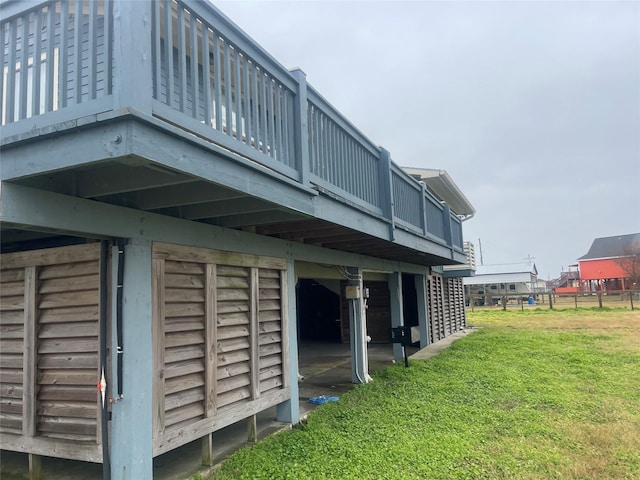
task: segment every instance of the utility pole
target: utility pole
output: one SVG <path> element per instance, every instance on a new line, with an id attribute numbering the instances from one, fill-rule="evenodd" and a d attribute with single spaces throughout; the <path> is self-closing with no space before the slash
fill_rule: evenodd
<path id="1" fill-rule="evenodd" d="M 480 264 L 482 267 L 483 263 L 483 256 L 481 240 L 480 237 L 478 240 L 480 256 Z"/>

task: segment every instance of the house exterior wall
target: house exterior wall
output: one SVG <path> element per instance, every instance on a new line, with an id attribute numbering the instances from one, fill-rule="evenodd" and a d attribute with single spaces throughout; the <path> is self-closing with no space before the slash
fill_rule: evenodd
<path id="1" fill-rule="evenodd" d="M 595 260 L 583 260 L 579 261 L 580 280 L 620 279 L 629 277 L 629 275 L 615 259 L 597 259 Z"/>

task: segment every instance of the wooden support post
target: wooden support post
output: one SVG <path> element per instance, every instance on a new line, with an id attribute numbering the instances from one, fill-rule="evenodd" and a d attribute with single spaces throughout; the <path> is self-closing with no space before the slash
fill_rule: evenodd
<path id="1" fill-rule="evenodd" d="M 355 267 L 348 267 L 348 285 L 359 291 L 359 296 L 347 300 L 349 312 L 350 330 L 350 334 L 352 377 L 352 383 L 367 383 L 370 379 L 368 371 L 368 354 L 366 336 L 366 316 L 364 307 L 362 273 L 362 269 Z"/>
<path id="2" fill-rule="evenodd" d="M 549 294 L 549 307 L 552 311 L 553 307 L 553 300 L 552 295 L 554 294 L 550 293 Z"/>
<path id="3" fill-rule="evenodd" d="M 429 324 L 428 299 L 426 274 L 418 274 L 414 276 L 414 280 L 417 297 L 417 302 L 418 320 L 420 332 L 420 348 L 426 347 L 429 343 Z"/>
<path id="4" fill-rule="evenodd" d="M 388 286 L 389 287 L 390 303 L 391 327 L 399 327 L 404 325 L 402 291 L 402 274 L 399 272 L 394 272 L 389 275 Z M 398 362 L 404 359 L 404 351 L 403 346 L 399 343 L 393 343 L 393 355 L 394 361 Z"/>
<path id="5" fill-rule="evenodd" d="M 112 478 L 153 478 L 153 377 L 158 374 L 157 365 L 153 365 L 153 327 L 152 306 L 153 302 L 152 285 L 152 241 L 144 239 L 131 239 L 125 248 L 124 287 L 124 297 L 122 302 L 123 334 L 123 366 L 122 371 L 123 397 L 112 405 L 111 441 L 111 466 Z M 117 272 L 118 254 L 113 254 L 112 272 Z M 116 293 L 117 275 L 112 275 L 112 291 Z M 112 346 L 113 364 L 116 364 L 117 347 Z M 112 311 L 117 312 L 116 299 L 114 293 Z M 117 336 L 115 330 L 111 336 L 115 344 Z M 112 383 L 116 383 L 118 375 L 114 375 Z"/>
<path id="6" fill-rule="evenodd" d="M 257 415 L 254 414 L 248 418 L 248 442 L 252 443 L 256 443 L 258 439 L 257 428 Z"/>
<path id="7" fill-rule="evenodd" d="M 289 378 L 284 378 L 285 384 L 289 386 L 291 394 L 290 399 L 282 403 L 277 405 L 276 412 L 277 421 L 288 422 L 296 424 L 300 421 L 298 377 L 298 358 L 296 296 L 296 286 L 295 263 L 292 258 L 287 261 L 287 271 L 283 273 L 282 285 L 283 287 L 282 302 L 283 316 L 283 346 L 285 358 L 285 366 L 283 374 Z"/>
<path id="8" fill-rule="evenodd" d="M 207 466 L 213 466 L 214 462 L 213 447 L 213 435 L 214 434 L 210 433 L 201 438 L 201 447 L 202 461 L 202 465 Z"/>
<path id="9" fill-rule="evenodd" d="M 506 311 L 507 309 L 507 298 L 505 294 L 503 297 L 502 295 L 502 309 Z"/>
<path id="10" fill-rule="evenodd" d="M 28 454 L 29 464 L 29 480 L 42 480 L 43 476 L 42 475 L 42 456 L 34 454 Z"/>
<path id="11" fill-rule="evenodd" d="M 577 292 L 574 293 L 574 297 L 575 309 L 579 308 L 578 307 L 578 297 Z"/>

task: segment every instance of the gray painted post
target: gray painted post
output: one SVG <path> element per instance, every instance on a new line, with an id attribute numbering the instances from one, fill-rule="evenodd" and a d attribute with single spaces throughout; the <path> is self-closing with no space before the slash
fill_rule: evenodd
<path id="1" fill-rule="evenodd" d="M 111 470 L 113 479 L 153 478 L 153 443 L 152 420 L 153 404 L 152 400 L 154 375 L 152 339 L 152 243 L 148 240 L 136 239 L 131 241 L 125 248 L 123 315 L 123 398 L 115 402 L 112 407 Z M 113 295 L 112 318 L 115 318 L 116 307 L 117 257 L 117 248 L 114 248 L 112 258 L 112 289 Z M 116 345 L 112 345 L 112 362 L 114 373 L 111 382 L 113 391 L 116 384 Z M 112 320 L 112 340 L 116 342 L 115 320 Z"/>
<path id="2" fill-rule="evenodd" d="M 152 113 L 153 74 L 152 69 L 152 2 L 142 2 L 126 0 L 114 0 L 113 9 L 114 14 L 113 57 L 113 85 L 114 105 L 115 109 L 131 107 L 136 110 L 150 114 Z"/>
<path id="3" fill-rule="evenodd" d="M 276 409 L 276 417 L 278 421 L 287 422 L 293 424 L 297 424 L 300 420 L 299 392 L 298 381 L 298 358 L 297 325 L 296 294 L 296 280 L 294 260 L 290 259 L 287 261 L 288 321 L 288 342 L 289 383 L 291 395 L 290 399 L 278 405 Z"/>
<path id="4" fill-rule="evenodd" d="M 381 203 L 384 214 L 389 221 L 389 238 L 392 242 L 395 238 L 395 223 L 394 218 L 395 214 L 394 205 L 392 181 L 391 158 L 389 151 L 381 147 L 380 150 L 380 171 L 379 169 Z"/>
<path id="5" fill-rule="evenodd" d="M 389 276 L 390 307 L 391 321 L 391 327 L 398 327 L 404 325 L 403 308 L 402 283 L 402 277 L 400 272 L 392 272 Z M 402 345 L 395 343 L 393 345 L 393 356 L 395 361 L 399 362 L 404 360 L 404 353 Z"/>
<path id="6" fill-rule="evenodd" d="M 427 200 L 426 196 L 427 194 L 426 185 L 421 181 L 422 190 L 421 193 L 420 211 L 422 226 L 422 233 L 425 237 L 428 231 L 427 218 L 427 205 L 426 207 Z"/>
<path id="7" fill-rule="evenodd" d="M 414 280 L 417 297 L 417 306 L 420 335 L 420 348 L 423 348 L 429 345 L 429 320 L 427 304 L 428 304 L 427 291 L 427 282 L 424 274 L 419 274 L 414 276 Z"/>
<path id="8" fill-rule="evenodd" d="M 451 213 L 449 205 L 445 203 L 443 204 L 444 226 L 444 239 L 447 245 L 453 248 L 452 236 L 451 217 Z"/>
<path id="9" fill-rule="evenodd" d="M 291 71 L 292 76 L 296 79 L 298 85 L 294 107 L 294 150 L 296 161 L 296 166 L 299 173 L 299 182 L 306 186 L 310 185 L 309 173 L 310 168 L 308 128 L 307 105 L 307 86 L 306 75 L 301 69 L 296 69 Z"/>
<path id="10" fill-rule="evenodd" d="M 348 285 L 357 288 L 360 293 L 359 298 L 349 299 L 347 300 L 349 312 L 351 356 L 352 378 L 352 383 L 367 383 L 371 379 L 368 372 L 368 354 L 367 347 L 366 316 L 364 307 L 362 273 L 362 269 L 357 267 L 347 267 L 348 279 Z"/>

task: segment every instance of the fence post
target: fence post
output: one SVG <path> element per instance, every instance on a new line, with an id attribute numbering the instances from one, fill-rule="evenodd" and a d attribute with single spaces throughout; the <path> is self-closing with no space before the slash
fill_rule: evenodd
<path id="1" fill-rule="evenodd" d="M 579 308 L 578 307 L 578 296 L 576 291 L 574 294 L 575 309 Z"/>
<path id="2" fill-rule="evenodd" d="M 549 306 L 552 311 L 553 309 L 553 304 L 552 293 L 549 293 Z"/>
<path id="3" fill-rule="evenodd" d="M 631 307 L 632 312 L 634 309 L 634 305 L 633 301 L 634 291 L 632 290 L 631 291 L 630 289 L 629 294 L 630 301 Z"/>
<path id="4" fill-rule="evenodd" d="M 603 307 L 602 300 L 602 292 L 599 290 L 597 293 L 598 300 L 599 306 L 599 308 L 601 308 Z"/>
<path id="5" fill-rule="evenodd" d="M 503 310 L 507 311 L 507 300 L 506 296 L 502 296 L 502 304 Z"/>

